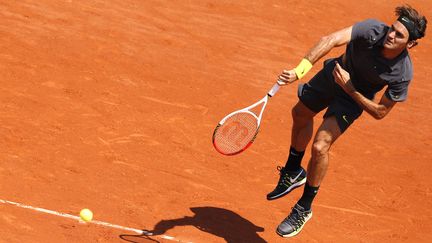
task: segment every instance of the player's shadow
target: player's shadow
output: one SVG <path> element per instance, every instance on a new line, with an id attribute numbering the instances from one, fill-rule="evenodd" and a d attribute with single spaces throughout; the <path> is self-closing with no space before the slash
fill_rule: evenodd
<path id="1" fill-rule="evenodd" d="M 231 243 L 247 242 L 252 243 L 262 243 L 266 241 L 259 236 L 256 232 L 263 232 L 264 228 L 254 225 L 252 222 L 229 210 L 213 207 L 194 207 L 190 210 L 196 215 L 181 218 L 166 220 L 162 220 L 155 225 L 154 229 L 150 230 L 145 230 L 146 234 L 144 235 L 121 235 L 120 238 L 130 242 L 148 242 L 152 241 L 157 242 L 157 240 L 149 238 L 152 236 L 160 235 L 177 226 L 193 226 L 200 230 L 225 239 L 226 242 Z"/>

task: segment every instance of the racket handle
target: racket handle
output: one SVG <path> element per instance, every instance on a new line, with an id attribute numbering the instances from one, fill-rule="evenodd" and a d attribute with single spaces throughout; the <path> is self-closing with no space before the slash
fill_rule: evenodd
<path id="1" fill-rule="evenodd" d="M 279 90 L 280 86 L 278 83 L 275 83 L 271 89 L 267 94 L 269 97 L 273 97 L 277 92 Z"/>

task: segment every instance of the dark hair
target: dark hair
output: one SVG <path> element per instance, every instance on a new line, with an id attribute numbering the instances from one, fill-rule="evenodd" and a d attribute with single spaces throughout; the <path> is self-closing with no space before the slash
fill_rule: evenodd
<path id="1" fill-rule="evenodd" d="M 425 36 L 426 27 L 427 25 L 427 21 L 426 17 L 423 16 L 418 13 L 418 11 L 413 8 L 409 5 L 404 5 L 396 7 L 395 12 L 396 16 L 402 17 L 406 17 L 407 18 L 414 24 L 416 35 L 412 35 L 411 31 L 409 29 L 410 35 L 410 40 L 414 40 L 419 39 Z"/>

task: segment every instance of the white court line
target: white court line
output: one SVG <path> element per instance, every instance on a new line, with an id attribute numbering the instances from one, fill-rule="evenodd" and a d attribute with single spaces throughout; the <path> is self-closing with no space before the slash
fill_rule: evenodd
<path id="1" fill-rule="evenodd" d="M 79 216 L 76 216 L 68 214 L 42 208 L 30 206 L 15 202 L 0 199 L 0 203 L 12 205 L 22 208 L 29 209 L 31 210 L 49 214 L 76 220 L 82 223 L 84 223 L 83 222 Z M 90 223 L 103 226 L 114 228 L 122 230 L 131 231 L 137 233 L 141 235 L 144 235 L 145 231 L 133 228 L 117 225 L 101 221 L 93 220 L 89 222 L 86 223 Z M 165 239 L 177 242 L 183 242 L 185 241 L 178 240 L 171 236 L 165 235 L 156 235 L 159 237 L 163 239 Z M 189 242 L 187 243 L 191 243 L 193 242 Z"/>

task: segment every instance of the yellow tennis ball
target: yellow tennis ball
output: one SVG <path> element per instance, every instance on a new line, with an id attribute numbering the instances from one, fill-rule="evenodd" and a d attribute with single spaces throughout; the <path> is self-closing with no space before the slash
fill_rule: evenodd
<path id="1" fill-rule="evenodd" d="M 91 210 L 87 209 L 82 209 L 80 212 L 80 217 L 83 221 L 88 222 L 92 220 L 93 216 L 93 214 Z"/>

